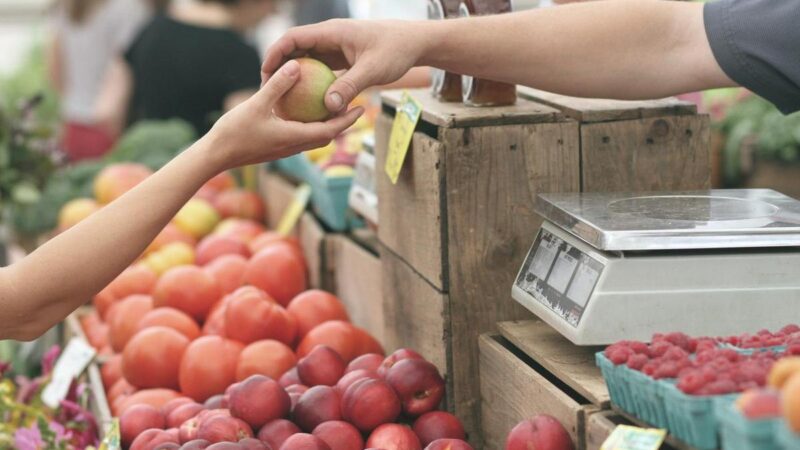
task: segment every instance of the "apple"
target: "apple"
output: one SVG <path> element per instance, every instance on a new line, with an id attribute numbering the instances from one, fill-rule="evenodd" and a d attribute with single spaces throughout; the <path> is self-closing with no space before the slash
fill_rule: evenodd
<path id="1" fill-rule="evenodd" d="M 304 122 L 316 122 L 325 120 L 331 115 L 325 104 L 325 96 L 328 89 L 336 79 L 336 76 L 330 68 L 320 61 L 310 58 L 300 58 L 296 60 L 299 65 L 299 76 L 294 86 L 282 97 L 276 103 L 274 108 L 277 115 L 281 118 L 286 120 Z"/>
<path id="2" fill-rule="evenodd" d="M 385 378 L 399 396 L 405 413 L 411 416 L 417 416 L 436 409 L 440 403 L 445 393 L 445 382 L 434 365 L 422 359 L 406 359 L 398 362 L 389 369 Z"/>
<path id="3" fill-rule="evenodd" d="M 574 450 L 574 446 L 570 436 L 558 420 L 548 415 L 537 415 L 530 419 L 522 421 L 513 428 L 509 434 L 506 441 L 505 450 L 529 450 L 533 448 L 540 450 Z"/>

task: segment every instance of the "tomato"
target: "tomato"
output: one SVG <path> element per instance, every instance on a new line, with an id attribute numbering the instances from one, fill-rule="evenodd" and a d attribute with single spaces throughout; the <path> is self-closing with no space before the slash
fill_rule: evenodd
<path id="1" fill-rule="evenodd" d="M 231 340 L 216 336 L 203 336 L 192 342 L 185 351 L 180 365 L 179 376 L 179 383 L 182 393 L 201 403 L 213 395 L 222 394 L 235 380 L 236 365 L 240 354 L 244 347 L 241 343 Z"/>
<path id="2" fill-rule="evenodd" d="M 194 237 L 178 228 L 174 223 L 168 223 L 145 250 L 145 254 L 149 254 L 157 251 L 172 243 L 179 242 L 183 242 L 193 247 L 198 243 Z"/>
<path id="3" fill-rule="evenodd" d="M 150 405 L 159 410 L 168 402 L 177 398 L 181 397 L 181 394 L 171 389 L 156 388 L 154 389 L 146 389 L 138 391 L 130 395 L 123 401 L 118 406 L 116 415 L 121 415 L 130 407 L 134 405 L 143 404 Z"/>
<path id="4" fill-rule="evenodd" d="M 107 390 L 122 378 L 122 354 L 116 354 L 111 357 L 102 365 L 100 370 L 103 385 Z"/>
<path id="5" fill-rule="evenodd" d="M 376 353 L 374 354 L 386 355 L 382 345 L 371 335 L 367 331 L 357 327 L 353 327 L 356 334 L 358 343 L 357 350 L 358 356 L 365 354 Z"/>
<path id="6" fill-rule="evenodd" d="M 235 179 L 231 173 L 225 171 L 213 177 L 202 186 L 208 188 L 213 189 L 219 192 L 235 188 L 237 184 Z"/>
<path id="7" fill-rule="evenodd" d="M 304 291 L 307 285 L 305 263 L 295 252 L 289 244 L 277 243 L 262 250 L 252 257 L 245 272 L 245 282 L 261 289 L 278 301 L 281 305 L 286 306 L 297 295 Z"/>
<path id="8" fill-rule="evenodd" d="M 298 326 L 298 334 L 301 338 L 306 335 L 309 331 L 318 325 L 327 321 L 336 320 L 349 321 L 348 315 L 341 301 L 334 295 L 324 291 L 318 290 L 309 290 L 298 295 L 288 304 L 287 311 L 296 319 Z"/>
<path id="9" fill-rule="evenodd" d="M 257 236 L 251 241 L 249 243 L 249 248 L 252 254 L 256 254 L 265 248 L 276 243 L 285 243 L 290 245 L 295 250 L 298 257 L 302 260 L 304 260 L 304 255 L 298 240 L 296 237 L 285 236 L 273 231 L 265 231 Z"/>
<path id="10" fill-rule="evenodd" d="M 229 338 L 247 344 L 264 339 L 274 339 L 289 345 L 295 341 L 297 328 L 294 320 L 284 308 L 277 304 L 261 297 L 257 293 L 232 295 L 226 306 L 225 317 L 225 335 Z"/>
<path id="11" fill-rule="evenodd" d="M 281 342 L 273 340 L 261 340 L 252 343 L 243 349 L 238 359 L 236 371 L 236 380 L 241 381 L 255 374 L 261 374 L 277 380 L 286 372 L 296 365 L 297 359 L 293 351 L 288 346 Z"/>
<path id="12" fill-rule="evenodd" d="M 154 272 L 143 265 L 139 264 L 130 267 L 125 270 L 94 298 L 94 303 L 99 313 L 104 320 L 108 320 L 106 316 L 111 304 L 134 294 L 151 294 L 157 281 L 157 276 Z"/>
<path id="13" fill-rule="evenodd" d="M 148 295 L 132 295 L 122 300 L 114 306 L 113 313 L 110 318 L 109 324 L 110 328 L 110 341 L 113 349 L 117 352 L 121 352 L 129 340 L 138 330 L 138 323 L 145 315 L 153 309 L 153 299 Z"/>
<path id="14" fill-rule="evenodd" d="M 142 330 L 149 327 L 158 326 L 163 326 L 171 328 L 179 332 L 191 341 L 200 336 L 200 328 L 193 318 L 178 309 L 167 307 L 160 307 L 152 310 L 146 314 L 138 323 L 138 330 Z"/>
<path id="15" fill-rule="evenodd" d="M 204 266 L 205 271 L 215 278 L 221 289 L 223 295 L 230 293 L 243 285 L 244 273 L 247 267 L 247 259 L 239 255 L 230 255 L 223 255 Z"/>
<path id="16" fill-rule="evenodd" d="M 360 340 L 361 336 L 353 325 L 347 322 L 341 321 L 328 321 L 312 329 L 301 341 L 296 350 L 297 356 L 301 358 L 307 355 L 312 349 L 318 345 L 327 345 L 340 354 L 345 361 L 348 362 L 361 355 L 361 345 Z"/>
<path id="17" fill-rule="evenodd" d="M 211 235 L 204 238 L 195 249 L 196 253 L 196 261 L 197 265 L 203 266 L 210 263 L 216 259 L 224 255 L 239 255 L 245 258 L 249 258 L 250 254 L 250 250 L 246 244 L 240 240 L 232 237 L 217 235 Z"/>
<path id="18" fill-rule="evenodd" d="M 139 332 L 130 340 L 123 353 L 122 371 L 125 379 L 133 385 L 142 388 L 170 388 L 174 389 L 178 387 L 178 374 L 181 359 L 190 342 L 188 338 L 174 329 L 162 326 L 153 326 Z"/>
<path id="19" fill-rule="evenodd" d="M 205 319 L 212 305 L 220 299 L 221 293 L 219 286 L 214 278 L 197 266 L 180 266 L 171 269 L 163 275 L 156 285 L 154 292 L 155 307 L 169 306 L 181 310 L 200 322 Z"/>
<path id="20" fill-rule="evenodd" d="M 106 394 L 109 402 L 113 403 L 118 397 L 131 395 L 137 391 L 137 389 L 123 378 L 119 378 L 110 388 L 106 385 L 107 390 Z"/>
<path id="21" fill-rule="evenodd" d="M 258 222 L 252 220 L 237 218 L 229 218 L 222 220 L 214 231 L 215 235 L 227 236 L 235 238 L 247 243 L 253 240 L 253 239 L 264 231 L 264 226 Z"/>
<path id="22" fill-rule="evenodd" d="M 213 205 L 223 218 L 235 217 L 253 220 L 259 222 L 264 221 L 265 211 L 265 206 L 259 195 L 253 192 L 242 189 L 232 189 L 220 193 L 215 197 Z"/>

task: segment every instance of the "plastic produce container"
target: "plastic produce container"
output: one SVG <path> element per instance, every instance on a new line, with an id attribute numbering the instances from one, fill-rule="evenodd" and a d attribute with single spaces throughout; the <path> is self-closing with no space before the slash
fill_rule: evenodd
<path id="1" fill-rule="evenodd" d="M 716 414 L 717 404 L 735 398 L 738 394 L 719 396 L 693 396 L 683 393 L 674 384 L 663 383 L 664 401 L 669 431 L 677 438 L 692 446 L 702 450 L 713 450 L 719 447 L 718 430 L 718 422 Z"/>
<path id="2" fill-rule="evenodd" d="M 726 450 L 782 450 L 777 438 L 777 433 L 782 421 L 776 418 L 772 419 L 751 420 L 743 416 L 735 406 L 734 399 L 730 398 L 718 403 L 717 413 L 722 447 Z"/>

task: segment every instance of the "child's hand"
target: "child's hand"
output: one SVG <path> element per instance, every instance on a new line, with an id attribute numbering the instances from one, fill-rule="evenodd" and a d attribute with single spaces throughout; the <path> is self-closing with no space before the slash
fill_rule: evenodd
<path id="1" fill-rule="evenodd" d="M 299 64 L 295 61 L 289 61 L 279 70 L 270 79 L 256 94 L 221 117 L 204 139 L 208 139 L 215 157 L 221 158 L 220 165 L 225 169 L 279 159 L 305 150 L 323 147 L 354 123 L 363 112 L 363 108 L 357 108 L 324 122 L 304 123 L 282 120 L 273 114 L 273 104 L 294 85 L 299 76 Z"/>

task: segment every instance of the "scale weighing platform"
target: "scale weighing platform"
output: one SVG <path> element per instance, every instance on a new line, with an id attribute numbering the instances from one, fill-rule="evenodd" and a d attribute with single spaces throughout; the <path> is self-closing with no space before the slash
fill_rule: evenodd
<path id="1" fill-rule="evenodd" d="M 773 330 L 800 321 L 800 202 L 767 188 L 640 194 L 575 193 L 538 195 L 535 211 L 545 219 L 512 287 L 512 297 L 577 345 L 605 345 L 624 339 L 649 341 L 653 333 L 679 331 L 696 336 L 727 336 L 767 329 Z"/>

